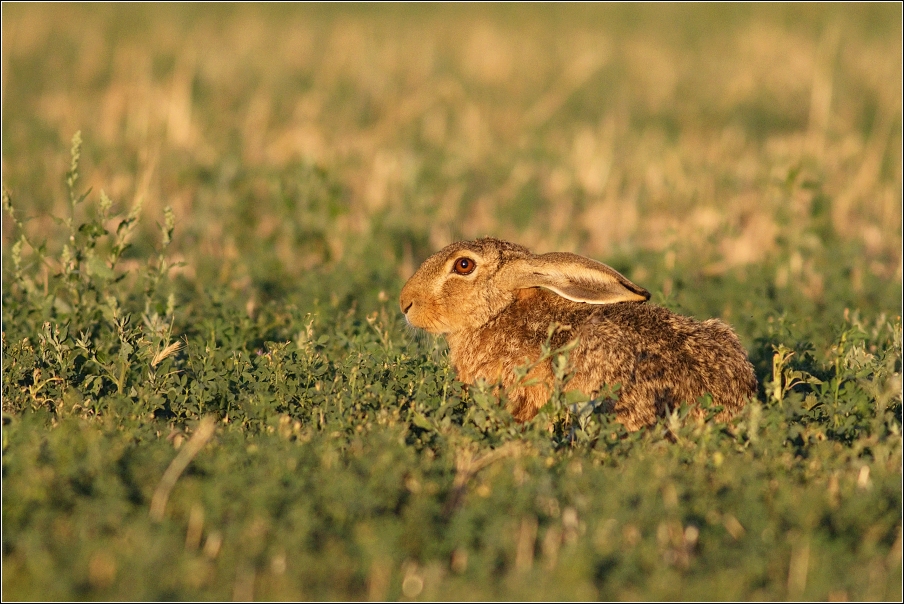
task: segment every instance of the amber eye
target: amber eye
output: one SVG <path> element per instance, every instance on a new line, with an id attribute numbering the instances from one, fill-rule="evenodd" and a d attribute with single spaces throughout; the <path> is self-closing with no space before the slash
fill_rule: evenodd
<path id="1" fill-rule="evenodd" d="M 454 272 L 460 275 L 467 275 L 473 272 L 476 267 L 475 261 L 467 257 L 457 258 L 453 266 Z"/>

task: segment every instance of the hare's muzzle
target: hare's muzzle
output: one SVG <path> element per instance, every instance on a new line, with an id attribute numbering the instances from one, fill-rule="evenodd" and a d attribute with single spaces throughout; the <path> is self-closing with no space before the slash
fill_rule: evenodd
<path id="1" fill-rule="evenodd" d="M 399 300 L 399 305 L 402 312 L 408 325 L 417 328 L 433 332 L 431 320 L 424 315 L 425 307 L 421 300 L 407 288 L 404 288 Z"/>
<path id="2" fill-rule="evenodd" d="M 407 322 L 411 325 L 411 320 L 408 314 L 414 305 L 414 300 L 412 295 L 408 292 L 407 287 L 403 289 L 400 295 L 399 302 L 400 308 L 402 312 L 405 316 Z"/>
<path id="3" fill-rule="evenodd" d="M 400 295 L 399 302 L 400 308 L 403 314 L 407 315 L 408 311 L 411 309 L 414 303 L 413 297 L 406 292 L 407 288 L 403 288 L 403 290 Z"/>

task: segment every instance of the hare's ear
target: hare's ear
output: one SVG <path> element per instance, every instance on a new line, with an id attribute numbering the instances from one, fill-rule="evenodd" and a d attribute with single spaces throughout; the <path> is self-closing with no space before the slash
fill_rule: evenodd
<path id="1" fill-rule="evenodd" d="M 575 254 L 558 252 L 514 260 L 503 266 L 506 285 L 512 289 L 542 287 L 572 301 L 593 304 L 609 304 L 628 301 L 647 301 L 650 297 L 650 292 L 632 282 L 609 266 Z"/>

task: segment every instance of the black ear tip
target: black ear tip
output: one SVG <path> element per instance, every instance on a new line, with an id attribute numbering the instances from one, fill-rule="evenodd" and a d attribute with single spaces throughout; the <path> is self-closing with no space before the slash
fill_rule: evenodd
<path id="1" fill-rule="evenodd" d="M 641 299 L 638 301 L 648 301 L 651 297 L 651 293 L 646 289 L 631 282 L 626 280 L 627 281 L 622 284 L 634 294 L 638 296 Z"/>

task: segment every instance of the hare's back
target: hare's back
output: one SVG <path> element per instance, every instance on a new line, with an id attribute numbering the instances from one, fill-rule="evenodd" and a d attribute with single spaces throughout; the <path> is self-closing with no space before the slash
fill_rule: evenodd
<path id="1" fill-rule="evenodd" d="M 641 349 L 660 348 L 697 354 L 702 347 L 724 351 L 745 354 L 736 335 L 727 325 L 715 318 L 701 322 L 689 317 L 674 313 L 664 307 L 643 303 L 620 303 L 590 307 L 585 323 L 595 337 L 603 337 L 615 344 L 620 342 L 629 347 Z"/>
<path id="2" fill-rule="evenodd" d="M 709 392 L 721 404 L 736 408 L 741 406 L 746 397 L 756 392 L 756 379 L 745 350 L 730 327 L 715 318 L 702 322 L 672 312 L 665 308 L 649 304 L 624 303 L 597 307 L 588 313 L 582 336 L 585 348 L 584 362 L 588 365 L 588 378 L 610 384 L 617 383 L 653 393 L 670 391 L 674 399 L 691 401 Z"/>

